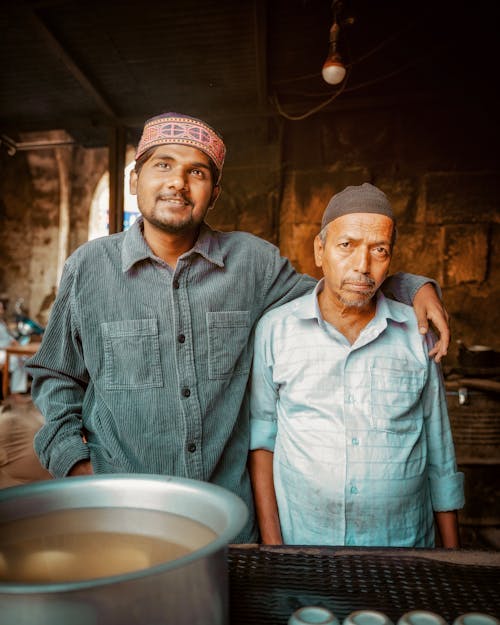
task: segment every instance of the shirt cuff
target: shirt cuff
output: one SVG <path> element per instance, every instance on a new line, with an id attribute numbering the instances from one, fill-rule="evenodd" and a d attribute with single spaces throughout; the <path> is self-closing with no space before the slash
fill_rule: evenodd
<path id="1" fill-rule="evenodd" d="M 437 478 L 430 477 L 431 498 L 432 502 L 433 510 L 437 512 L 457 510 L 462 508 L 465 502 L 464 493 L 464 473 L 458 472 L 449 476 L 445 476 Z"/>
<path id="2" fill-rule="evenodd" d="M 54 477 L 66 477 L 70 470 L 77 462 L 90 459 L 90 451 L 87 444 L 82 441 L 80 437 L 72 437 L 52 451 L 48 469 Z"/>
<path id="3" fill-rule="evenodd" d="M 274 451 L 276 435 L 277 433 L 277 423 L 273 421 L 252 418 L 250 421 L 250 450 L 261 449 L 265 449 L 270 451 Z"/>

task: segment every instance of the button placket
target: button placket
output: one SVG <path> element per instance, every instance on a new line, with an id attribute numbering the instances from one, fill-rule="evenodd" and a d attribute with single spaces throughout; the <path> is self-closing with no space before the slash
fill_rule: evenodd
<path id="1" fill-rule="evenodd" d="M 179 259 L 172 285 L 171 295 L 173 303 L 174 319 L 174 334 L 177 347 L 175 351 L 180 387 L 180 405 L 184 419 L 184 454 L 186 470 L 186 476 L 195 479 L 203 479 L 202 449 L 199 443 L 202 435 L 202 417 L 197 388 L 196 370 L 194 364 L 194 359 L 191 320 L 191 312 L 188 295 L 188 277 L 191 266 L 187 259 Z"/>

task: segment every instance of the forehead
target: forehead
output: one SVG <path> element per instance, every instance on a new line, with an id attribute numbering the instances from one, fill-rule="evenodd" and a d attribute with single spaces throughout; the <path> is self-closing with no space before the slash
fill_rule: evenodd
<path id="1" fill-rule="evenodd" d="M 388 216 L 376 213 L 351 213 L 339 217 L 329 223 L 328 233 L 336 237 L 345 236 L 356 238 L 371 240 L 379 240 L 390 239 L 394 228 L 394 222 Z"/>
<path id="2" fill-rule="evenodd" d="M 155 158 L 173 159 L 182 162 L 202 164 L 206 165 L 208 167 L 210 164 L 210 159 L 205 153 L 195 147 L 179 144 L 163 144 L 156 147 L 151 151 L 150 159 Z"/>

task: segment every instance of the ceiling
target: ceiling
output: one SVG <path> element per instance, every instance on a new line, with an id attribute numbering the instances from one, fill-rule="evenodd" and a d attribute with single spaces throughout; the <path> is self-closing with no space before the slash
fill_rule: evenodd
<path id="1" fill-rule="evenodd" d="M 0 78 L 0 143 L 5 147 L 26 143 L 26 133 L 64 129 L 76 143 L 86 146 L 107 145 L 110 127 L 126 127 L 130 140 L 135 142 L 145 118 L 170 109 L 200 116 L 223 130 L 250 117 L 283 115 L 297 119 L 334 106 L 368 106 L 377 99 L 417 97 L 437 101 L 445 94 L 451 101 L 472 102 L 479 100 L 497 104 L 494 81 L 497 71 L 495 3 L 479 0 L 473 4 L 448 0 L 433 0 L 426 5 L 405 0 L 349 0 L 334 3 L 341 22 L 340 48 L 351 70 L 341 90 L 323 82 L 320 71 L 327 52 L 332 15 L 332 0 L 147 0 L 2 0 L 0 54 L 3 63 Z"/>

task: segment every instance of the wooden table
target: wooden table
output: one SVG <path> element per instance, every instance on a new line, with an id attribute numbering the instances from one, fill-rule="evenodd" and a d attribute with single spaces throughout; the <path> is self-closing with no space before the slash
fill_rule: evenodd
<path id="1" fill-rule="evenodd" d="M 4 400 L 9 395 L 9 366 L 10 356 L 15 355 L 26 356 L 31 357 L 37 352 L 40 346 L 40 342 L 35 342 L 22 345 L 19 344 L 15 345 L 11 345 L 5 348 L 1 348 L 5 351 L 5 361 L 3 366 L 2 383 L 2 392 Z"/>

